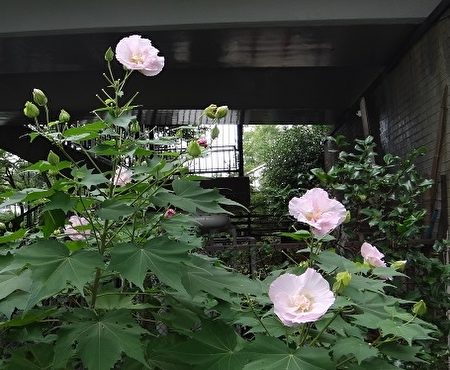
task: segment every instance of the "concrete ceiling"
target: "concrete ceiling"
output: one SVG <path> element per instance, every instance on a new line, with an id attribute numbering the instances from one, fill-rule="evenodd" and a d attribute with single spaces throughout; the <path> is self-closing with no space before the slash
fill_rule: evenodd
<path id="1" fill-rule="evenodd" d="M 155 78 L 133 77 L 129 86 L 142 92 L 138 101 L 148 108 L 199 108 L 215 102 L 240 109 L 296 109 L 304 114 L 303 119 L 338 116 L 353 103 L 387 65 L 419 26 L 438 4 L 439 0 L 284 0 L 280 1 L 258 0 L 217 2 L 207 1 L 154 1 L 134 0 L 123 2 L 102 0 L 69 2 L 17 0 L 1 4 L 0 25 L 0 111 L 14 111 L 20 109 L 32 88 L 39 87 L 47 92 L 56 110 L 63 107 L 77 111 L 88 111 L 96 107 L 95 95 L 104 84 L 101 75 L 104 69 L 103 54 L 108 46 L 114 46 L 120 38 L 131 33 L 138 33 L 150 38 L 166 59 L 166 69 Z"/>

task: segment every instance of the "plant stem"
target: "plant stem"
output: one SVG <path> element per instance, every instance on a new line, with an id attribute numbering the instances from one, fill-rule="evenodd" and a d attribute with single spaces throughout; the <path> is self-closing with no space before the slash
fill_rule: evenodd
<path id="1" fill-rule="evenodd" d="M 320 337 L 329 326 L 337 317 L 340 313 L 341 311 L 339 310 L 335 312 L 333 316 L 326 324 L 322 329 L 310 343 L 310 346 L 312 346 Z"/>

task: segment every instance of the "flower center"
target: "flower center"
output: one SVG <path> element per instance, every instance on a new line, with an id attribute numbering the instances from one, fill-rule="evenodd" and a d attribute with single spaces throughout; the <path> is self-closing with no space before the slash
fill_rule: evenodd
<path id="1" fill-rule="evenodd" d="M 305 215 L 307 220 L 312 222 L 316 222 L 321 217 L 322 213 L 322 211 L 320 210 L 317 210 L 310 212 Z"/>
<path id="2" fill-rule="evenodd" d="M 307 312 L 311 310 L 313 301 L 310 298 L 303 294 L 299 294 L 293 298 L 291 302 L 293 306 L 297 308 L 297 311 L 302 312 Z"/>
<path id="3" fill-rule="evenodd" d="M 143 64 L 144 60 L 144 56 L 143 58 L 142 54 L 133 54 L 131 57 L 131 61 L 137 64 Z"/>

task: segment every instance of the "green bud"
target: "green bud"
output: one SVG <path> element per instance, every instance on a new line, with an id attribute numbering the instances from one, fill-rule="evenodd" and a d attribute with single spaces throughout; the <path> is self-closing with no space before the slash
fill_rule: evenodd
<path id="1" fill-rule="evenodd" d="M 42 90 L 34 88 L 32 93 L 33 99 L 36 104 L 40 106 L 45 106 L 46 104 L 47 106 L 48 100 L 46 96 Z"/>
<path id="2" fill-rule="evenodd" d="M 214 116 L 218 119 L 224 118 L 228 113 L 229 111 L 228 106 L 219 106 L 216 111 L 216 116 Z"/>
<path id="3" fill-rule="evenodd" d="M 398 260 L 400 261 L 396 261 L 391 264 L 392 265 L 390 266 L 396 270 L 400 271 L 404 271 L 407 261 L 408 260 Z"/>
<path id="4" fill-rule="evenodd" d="M 69 121 L 71 117 L 69 113 L 63 109 L 61 109 L 58 120 L 63 123 L 67 122 Z"/>
<path id="5" fill-rule="evenodd" d="M 352 278 L 352 275 L 347 271 L 343 271 L 345 272 L 341 272 L 337 273 L 336 277 L 336 281 L 342 283 L 342 284 L 344 287 L 348 286 Z"/>
<path id="6" fill-rule="evenodd" d="M 135 133 L 139 133 L 140 131 L 140 126 L 138 122 L 139 121 L 133 120 L 130 125 L 130 132 Z"/>
<path id="7" fill-rule="evenodd" d="M 213 140 L 217 138 L 219 136 L 220 132 L 220 131 L 216 124 L 211 131 L 210 136 L 211 134 L 211 139 Z"/>
<path id="8" fill-rule="evenodd" d="M 104 56 L 105 61 L 110 62 L 112 61 L 114 57 L 114 53 L 112 49 L 111 48 L 110 46 L 105 53 Z"/>
<path id="9" fill-rule="evenodd" d="M 342 282 L 340 281 L 335 281 L 332 288 L 333 292 L 337 293 L 341 291 L 344 287 Z"/>
<path id="10" fill-rule="evenodd" d="M 48 154 L 47 160 L 52 166 L 57 165 L 60 161 L 60 159 L 58 155 L 51 150 L 50 150 Z"/>
<path id="11" fill-rule="evenodd" d="M 359 199 L 364 202 L 365 200 L 366 202 L 367 196 L 365 194 L 358 194 Z"/>
<path id="12" fill-rule="evenodd" d="M 424 315 L 427 311 L 427 307 L 424 301 L 422 300 L 421 300 L 414 304 L 412 311 L 415 315 L 421 316 Z"/>
<path id="13" fill-rule="evenodd" d="M 23 110 L 25 116 L 29 118 L 34 118 L 38 117 L 40 112 L 39 111 L 38 107 L 36 105 L 29 101 L 27 101 Z"/>
<path id="14" fill-rule="evenodd" d="M 6 230 L 6 225 L 2 222 L 0 222 L 0 230 Z"/>
<path id="15" fill-rule="evenodd" d="M 346 216 L 344 222 L 345 223 L 347 223 L 351 221 L 351 215 L 350 211 L 346 211 Z"/>
<path id="16" fill-rule="evenodd" d="M 216 118 L 217 105 L 213 104 L 211 104 L 206 108 L 204 109 L 204 113 L 207 117 L 212 119 Z"/>
<path id="17" fill-rule="evenodd" d="M 201 155 L 201 148 L 197 141 L 191 141 L 188 146 L 187 149 L 187 153 L 193 157 L 197 157 Z"/>

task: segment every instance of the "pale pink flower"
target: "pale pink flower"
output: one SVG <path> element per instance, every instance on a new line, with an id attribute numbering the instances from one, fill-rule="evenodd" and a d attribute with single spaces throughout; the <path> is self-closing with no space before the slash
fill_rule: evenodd
<path id="1" fill-rule="evenodd" d="M 316 321 L 326 313 L 330 306 L 334 303 L 335 299 L 328 282 L 321 275 L 312 268 L 308 268 L 302 275 L 296 275 L 288 273 L 280 276 L 271 283 L 269 290 L 269 297 L 274 305 L 274 312 L 285 326 L 294 326 L 303 323 L 312 322 Z"/>
<path id="2" fill-rule="evenodd" d="M 199 138 L 197 141 L 198 144 L 202 147 L 207 148 L 208 146 L 208 142 L 206 138 L 202 137 L 203 138 Z"/>
<path id="3" fill-rule="evenodd" d="M 319 236 L 322 236 L 328 233 L 345 221 L 346 217 L 346 209 L 340 202 L 334 199 L 330 199 L 328 193 L 322 189 L 318 188 L 309 189 L 302 197 L 293 197 L 289 203 L 289 214 L 296 218 L 297 221 L 305 223 L 311 226 L 313 233 Z"/>
<path id="4" fill-rule="evenodd" d="M 164 214 L 164 218 L 168 218 L 166 219 L 173 217 L 176 213 L 176 211 L 174 209 L 170 208 L 169 209 L 168 208 Z"/>
<path id="5" fill-rule="evenodd" d="M 164 57 L 158 56 L 159 50 L 152 46 L 151 41 L 148 39 L 143 38 L 139 35 L 134 35 L 124 38 L 117 44 L 115 53 L 116 55 L 116 59 L 126 68 L 130 70 L 136 70 L 147 76 L 154 76 L 161 72 L 164 66 Z"/>
<path id="6" fill-rule="evenodd" d="M 72 240 L 84 240 L 90 235 L 91 231 L 89 230 L 78 230 L 84 226 L 89 225 L 89 221 L 86 218 L 74 215 L 69 218 L 69 225 L 64 226 L 64 233 Z"/>
<path id="7" fill-rule="evenodd" d="M 115 186 L 123 186 L 131 182 L 132 180 L 132 176 L 133 174 L 131 170 L 127 169 L 124 167 L 120 166 L 116 168 L 115 174 L 112 180 Z"/>
<path id="8" fill-rule="evenodd" d="M 364 262 L 368 264 L 373 267 L 386 267 L 386 265 L 384 261 L 383 262 L 384 255 L 377 248 L 366 242 L 364 242 L 361 247 L 361 254 L 364 259 Z"/>

